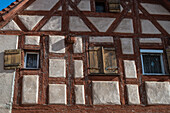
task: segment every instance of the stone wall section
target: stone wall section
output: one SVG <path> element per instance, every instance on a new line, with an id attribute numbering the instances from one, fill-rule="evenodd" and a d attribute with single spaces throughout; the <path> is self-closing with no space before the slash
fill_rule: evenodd
<path id="1" fill-rule="evenodd" d="M 76 102 L 74 103 L 79 104 L 85 104 L 85 96 L 84 85 L 75 85 L 75 100 Z"/>
<path id="2" fill-rule="evenodd" d="M 28 45 L 39 45 L 40 43 L 40 37 L 38 36 L 25 36 L 25 44 Z"/>
<path id="3" fill-rule="evenodd" d="M 162 104 L 169 105 L 170 103 L 170 83 L 168 82 L 160 82 L 150 81 L 146 81 L 145 84 L 147 99 L 148 106 L 149 105 L 155 105 Z"/>
<path id="4" fill-rule="evenodd" d="M 37 75 L 25 75 L 23 76 L 22 87 L 22 104 L 38 104 L 38 100 L 39 86 L 39 76 Z"/>
<path id="5" fill-rule="evenodd" d="M 93 100 L 93 104 L 96 105 L 120 105 L 121 103 L 120 104 L 119 86 L 117 81 L 93 81 L 92 84 L 92 88 Z"/>
<path id="6" fill-rule="evenodd" d="M 65 61 L 66 63 L 65 59 L 49 59 L 49 77 L 66 77 L 66 64 Z"/>
<path id="7" fill-rule="evenodd" d="M 136 67 L 135 61 L 131 60 L 124 60 L 124 62 L 125 74 L 126 78 L 137 78 Z"/>
<path id="8" fill-rule="evenodd" d="M 128 84 L 126 85 L 127 89 L 128 103 L 130 105 L 139 105 L 140 104 L 140 100 L 139 93 L 138 85 L 132 85 Z"/>
<path id="9" fill-rule="evenodd" d="M 66 89 L 66 85 L 64 84 L 49 84 L 49 104 L 67 104 L 67 98 Z"/>

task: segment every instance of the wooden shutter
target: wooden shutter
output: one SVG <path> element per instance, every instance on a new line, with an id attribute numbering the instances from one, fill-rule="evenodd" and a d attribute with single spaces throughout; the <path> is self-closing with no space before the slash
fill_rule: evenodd
<path id="1" fill-rule="evenodd" d="M 90 68 L 89 66 L 90 72 L 91 73 L 100 73 L 101 71 L 101 60 L 102 62 L 101 57 L 101 51 L 100 47 L 90 47 L 89 50 L 89 64 Z"/>
<path id="2" fill-rule="evenodd" d="M 109 12 L 120 12 L 120 0 L 108 0 Z"/>
<path id="3" fill-rule="evenodd" d="M 104 69 L 104 73 L 118 73 L 117 62 L 115 51 L 115 48 L 103 48 L 103 59 L 104 63 L 103 61 L 104 67 L 103 65 Z"/>
<path id="4" fill-rule="evenodd" d="M 170 48 L 167 48 L 166 51 L 168 63 L 169 69 L 170 71 Z"/>
<path id="5" fill-rule="evenodd" d="M 20 49 L 17 49 L 13 50 L 5 50 L 4 55 L 4 69 L 9 70 L 13 69 L 20 68 L 21 64 L 21 50 Z"/>

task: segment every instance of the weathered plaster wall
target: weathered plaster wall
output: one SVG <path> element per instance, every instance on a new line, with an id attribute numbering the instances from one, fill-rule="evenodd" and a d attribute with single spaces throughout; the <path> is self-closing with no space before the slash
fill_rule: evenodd
<path id="1" fill-rule="evenodd" d="M 13 49 L 17 49 L 18 45 L 18 36 L 14 35 L 0 35 L 0 97 L 1 95 L 0 102 L 0 113 L 9 113 L 12 105 L 13 97 L 12 99 L 13 95 L 13 90 L 14 80 L 13 78 L 15 77 L 14 72 L 16 71 L 10 70 L 4 70 L 4 65 L 3 67 L 4 62 L 4 58 L 3 60 L 4 54 L 4 50 Z"/>
<path id="2" fill-rule="evenodd" d="M 35 2 L 25 9 L 26 10 L 49 10 L 60 0 L 36 0 Z"/>
<path id="3" fill-rule="evenodd" d="M 21 30 L 17 24 L 12 20 L 10 22 L 5 25 L 5 26 L 0 29 L 1 30 L 12 30 L 10 31 L 14 30 L 19 31 Z"/>
<path id="4" fill-rule="evenodd" d="M 43 17 L 44 16 L 37 16 L 23 15 L 19 15 L 19 18 L 23 23 L 28 30 L 32 30 L 38 23 Z"/>
<path id="5" fill-rule="evenodd" d="M 79 112 L 95 112 L 103 110 L 105 112 L 130 112 L 153 112 L 156 107 L 151 105 L 157 105 L 162 107 L 163 111 L 168 111 L 163 109 L 168 107 L 162 105 L 170 105 L 170 86 L 166 76 L 143 76 L 141 72 L 139 50 L 138 46 L 145 48 L 166 49 L 161 45 L 165 44 L 164 35 L 162 35 L 162 31 L 159 31 L 157 26 L 142 13 L 142 9 L 137 9 L 141 15 L 138 17 L 134 17 L 136 12 L 133 12 L 135 9 L 133 4 L 131 9 L 129 10 L 127 15 L 120 14 L 102 13 L 88 12 L 94 10 L 93 8 L 92 0 L 71 0 L 74 2 L 80 2 L 75 5 L 81 11 L 86 11 L 82 13 L 72 12 L 74 10 L 68 5 L 70 13 L 68 17 L 62 11 L 64 7 L 60 6 L 52 16 L 46 15 L 46 13 L 52 9 L 59 0 L 36 0 L 21 13 L 18 16 L 20 20 L 29 31 L 30 32 L 24 31 L 20 32 L 22 27 L 15 20 L 11 20 L 0 30 L 2 34 L 4 33 L 10 34 L 9 31 L 13 30 L 12 34 L 19 34 L 21 35 L 26 34 L 25 39 L 19 39 L 21 41 L 26 40 L 20 45 L 23 50 L 25 46 L 32 48 L 36 47 L 40 48 L 41 66 L 39 70 L 20 70 L 21 76 L 18 81 L 22 83 L 22 88 L 18 90 L 18 95 L 15 105 L 14 111 L 19 112 L 34 112 L 38 110 L 41 112 L 49 112 L 50 110 L 53 112 L 65 112 L 63 111 L 72 112 L 80 110 Z M 88 75 L 88 51 L 89 46 L 101 46 L 114 47 L 116 51 L 116 55 L 118 64 L 119 75 Z M 11 35 L 0 35 L 0 95 L 3 95 L 0 99 L 0 112 L 5 113 L 9 112 L 9 105 L 12 101 L 12 86 L 14 71 L 7 71 L 3 70 L 3 51 L 6 49 L 13 49 L 17 48 L 18 39 L 17 36 Z M 140 3 L 150 14 L 157 14 L 156 21 L 170 34 L 170 25 L 169 21 L 165 20 L 166 15 L 170 15 L 168 11 L 160 5 L 147 3 Z M 71 36 L 75 37 L 75 43 L 71 44 L 65 41 L 66 36 Z M 31 31 L 38 25 L 42 26 L 37 32 Z M 116 26 L 108 32 L 107 31 L 114 21 Z M 45 21 L 49 17 L 46 23 L 42 24 L 37 24 L 45 17 Z M 119 16 L 122 20 L 115 22 Z M 121 12 L 124 11 L 122 5 L 121 8 Z M 69 23 L 63 23 L 68 19 Z M 88 21 L 93 25 L 87 25 Z M 68 31 L 65 31 L 65 27 L 68 27 Z M 164 15 L 161 18 L 158 14 Z M 140 23 L 142 32 L 140 32 Z M 94 31 L 93 27 L 98 30 Z M 125 4 L 130 4 L 126 2 Z M 160 80 L 161 82 L 156 82 Z M 29 75 L 22 74 L 24 73 Z"/>
<path id="6" fill-rule="evenodd" d="M 158 4 L 145 3 L 141 3 L 142 6 L 151 14 L 157 14 L 166 15 L 170 15 L 169 11 L 168 13 L 168 10 L 165 9 L 162 5 Z"/>

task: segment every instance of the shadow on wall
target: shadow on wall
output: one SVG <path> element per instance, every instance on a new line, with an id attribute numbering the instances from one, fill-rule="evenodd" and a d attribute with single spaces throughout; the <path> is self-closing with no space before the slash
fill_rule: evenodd
<path id="1" fill-rule="evenodd" d="M 65 48 L 64 44 L 65 40 L 63 39 L 61 40 L 60 40 L 57 42 L 53 44 L 52 45 L 52 51 L 59 51 Z"/>
<path id="2" fill-rule="evenodd" d="M 12 70 L 4 70 L 4 52 L 1 52 L 0 55 L 0 73 L 11 73 L 15 71 Z"/>

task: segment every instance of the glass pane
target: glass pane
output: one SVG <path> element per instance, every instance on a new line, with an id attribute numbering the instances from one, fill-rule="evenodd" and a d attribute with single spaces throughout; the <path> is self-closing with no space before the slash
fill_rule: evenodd
<path id="1" fill-rule="evenodd" d="M 147 54 L 141 56 L 143 56 L 144 71 L 144 73 L 162 73 L 161 62 L 160 58 L 160 54 L 154 54 L 156 55 L 151 54 L 153 55 Z"/>
<path id="2" fill-rule="evenodd" d="M 36 54 L 27 54 L 26 68 L 37 68 L 37 59 L 38 55 Z"/>
<path id="3" fill-rule="evenodd" d="M 97 12 L 105 12 L 105 3 L 103 2 L 97 2 L 95 3 L 96 11 Z"/>

